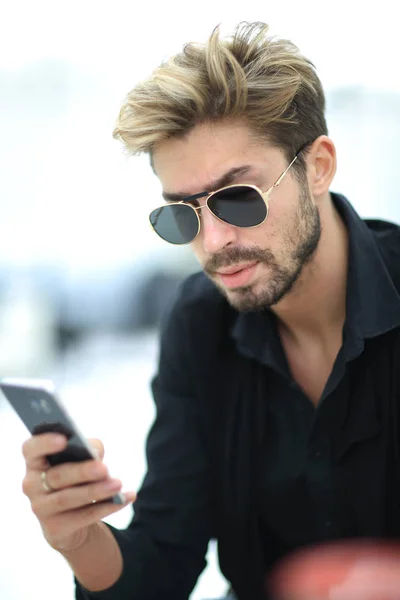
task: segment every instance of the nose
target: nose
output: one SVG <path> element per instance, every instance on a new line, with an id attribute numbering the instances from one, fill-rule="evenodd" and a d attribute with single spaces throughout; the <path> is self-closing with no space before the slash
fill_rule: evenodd
<path id="1" fill-rule="evenodd" d="M 210 254 L 217 253 L 230 244 L 235 243 L 237 238 L 238 230 L 233 226 L 218 219 L 209 211 L 207 207 L 203 207 L 201 210 L 201 227 L 200 234 L 204 251 Z"/>

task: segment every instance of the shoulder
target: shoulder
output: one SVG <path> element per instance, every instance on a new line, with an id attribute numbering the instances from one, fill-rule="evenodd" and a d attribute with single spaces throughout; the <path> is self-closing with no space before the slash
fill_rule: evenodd
<path id="1" fill-rule="evenodd" d="M 164 316 L 160 331 L 160 347 L 158 365 L 158 384 L 170 390 L 185 389 L 190 395 L 193 384 L 193 378 L 198 378 L 199 371 L 203 375 L 208 372 L 209 367 L 216 355 L 228 344 L 231 337 L 229 333 L 236 313 L 230 306 L 224 297 L 210 280 L 202 273 L 196 273 L 185 279 L 180 286 L 175 300 L 166 312 Z"/>
<path id="2" fill-rule="evenodd" d="M 371 233 L 374 239 L 378 249 L 390 274 L 394 278 L 396 286 L 400 289 L 400 226 L 392 222 L 375 219 L 365 219 L 364 221 Z"/>
<path id="3" fill-rule="evenodd" d="M 364 219 L 364 222 L 367 226 L 376 240 L 378 244 L 381 244 L 385 246 L 394 244 L 400 253 L 400 225 L 389 221 L 377 219 Z"/>
<path id="4" fill-rule="evenodd" d="M 221 307 L 227 304 L 226 300 L 218 289 L 202 271 L 191 275 L 184 280 L 181 285 L 176 300 L 176 304 L 182 309 L 190 310 L 199 308 L 199 304 L 204 310 L 212 309 L 214 307 Z"/>
<path id="5" fill-rule="evenodd" d="M 219 339 L 225 338 L 237 313 L 229 304 L 227 300 L 212 282 L 202 271 L 189 276 L 181 284 L 174 301 L 165 317 L 163 331 L 171 338 L 180 338 L 180 343 L 185 338 L 190 338 L 190 345 L 201 346 L 215 343 Z"/>

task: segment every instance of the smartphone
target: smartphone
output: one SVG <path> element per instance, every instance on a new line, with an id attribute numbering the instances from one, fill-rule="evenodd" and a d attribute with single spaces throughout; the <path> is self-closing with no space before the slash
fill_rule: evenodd
<path id="1" fill-rule="evenodd" d="M 10 378 L 2 378 L 0 382 L 0 388 L 6 398 L 22 420 L 32 435 L 50 432 L 60 433 L 66 435 L 68 442 L 67 447 L 61 451 L 45 457 L 52 466 L 68 462 L 78 462 L 96 458 L 92 449 L 62 404 L 56 392 L 55 386 L 51 380 Z M 123 494 L 117 492 L 114 496 L 101 502 L 111 502 L 115 504 L 124 504 Z"/>

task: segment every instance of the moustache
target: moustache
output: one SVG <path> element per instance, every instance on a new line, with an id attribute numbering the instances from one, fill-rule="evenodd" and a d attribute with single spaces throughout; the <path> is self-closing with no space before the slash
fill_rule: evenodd
<path id="1" fill-rule="evenodd" d="M 256 247 L 240 248 L 236 247 L 213 255 L 204 263 L 203 268 L 208 275 L 214 273 L 222 268 L 229 267 L 237 263 L 244 262 L 262 262 L 268 265 L 275 264 L 276 260 L 273 254 L 270 250 Z"/>

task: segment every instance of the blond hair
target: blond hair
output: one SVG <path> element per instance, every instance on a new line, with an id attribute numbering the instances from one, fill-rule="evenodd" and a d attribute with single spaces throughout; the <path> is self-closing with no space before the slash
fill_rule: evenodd
<path id="1" fill-rule="evenodd" d="M 282 148 L 290 160 L 302 146 L 310 143 L 320 135 L 327 134 L 324 91 L 313 64 L 301 54 L 296 46 L 290 41 L 268 37 L 268 25 L 259 22 L 251 23 L 243 22 L 238 25 L 231 37 L 221 40 L 219 26 L 215 28 L 206 44 L 187 43 L 181 52 L 160 65 L 152 74 L 150 78 L 137 85 L 127 96 L 121 108 L 113 135 L 121 140 L 130 154 L 151 153 L 156 144 L 171 137 L 183 136 L 198 124 L 226 119 L 238 119 L 246 121 L 252 132 L 259 138 L 268 140 L 272 145 Z M 299 159 L 297 167 L 305 167 Z"/>

